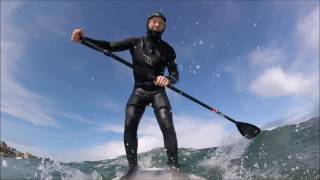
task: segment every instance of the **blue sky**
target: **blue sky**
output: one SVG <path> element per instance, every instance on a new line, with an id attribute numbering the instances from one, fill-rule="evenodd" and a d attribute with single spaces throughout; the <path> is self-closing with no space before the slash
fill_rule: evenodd
<path id="1" fill-rule="evenodd" d="M 319 1 L 262 1 L 256 2 L 246 1 L 206 2 L 176 1 L 170 2 L 122 1 L 118 2 L 108 1 L 1 1 L 1 139 L 20 150 L 62 161 L 102 160 L 124 154 L 122 139 L 125 104 L 132 90 L 133 78 L 130 69 L 95 51 L 70 41 L 70 37 L 74 28 L 81 27 L 87 36 L 96 39 L 115 41 L 134 36 L 143 36 L 145 32 L 146 18 L 153 11 L 161 10 L 167 16 L 167 26 L 163 38 L 175 48 L 180 75 L 180 82 L 175 86 L 238 120 L 251 123 L 267 129 L 281 121 L 287 123 L 304 120 L 319 114 Z M 233 134 L 238 134 L 234 125 L 200 106 L 171 91 L 167 90 L 173 109 L 175 126 L 178 135 L 179 147 L 202 148 L 221 145 Z M 139 129 L 139 153 L 156 147 L 163 146 L 163 140 L 151 108 L 146 110 Z M 128 51 L 116 53 L 131 62 Z"/>

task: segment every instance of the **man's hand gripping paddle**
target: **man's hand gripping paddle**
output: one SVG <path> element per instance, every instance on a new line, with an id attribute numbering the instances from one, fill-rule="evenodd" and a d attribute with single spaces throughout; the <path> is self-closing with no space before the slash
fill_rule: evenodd
<path id="1" fill-rule="evenodd" d="M 235 120 L 216 109 L 212 107 L 211 107 L 197 99 L 192 96 L 173 86 L 169 84 L 167 87 L 176 92 L 196 103 L 210 110 L 211 111 L 216 113 L 230 121 L 236 124 L 237 127 L 240 133 L 245 137 L 249 139 L 253 138 L 259 134 L 261 130 L 257 127 L 254 125 L 248 123 L 236 121 Z M 85 38 L 81 38 L 81 43 L 89 47 L 97 50 L 101 52 L 107 56 L 109 56 L 120 62 L 125 65 L 133 69 L 133 65 L 127 61 L 113 53 L 100 47 L 97 45 L 89 41 L 84 37 Z M 155 79 L 155 76 L 151 78 Z"/>

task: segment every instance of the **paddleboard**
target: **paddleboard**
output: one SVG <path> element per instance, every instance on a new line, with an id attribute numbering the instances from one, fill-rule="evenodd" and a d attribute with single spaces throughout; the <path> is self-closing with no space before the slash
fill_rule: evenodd
<path id="1" fill-rule="evenodd" d="M 165 169 L 161 169 L 155 168 L 157 169 L 142 169 L 137 171 L 136 176 L 129 179 L 130 180 L 193 180 L 190 178 L 186 175 L 180 172 L 170 172 L 169 170 Z M 118 180 L 121 178 L 117 178 L 113 180 Z"/>

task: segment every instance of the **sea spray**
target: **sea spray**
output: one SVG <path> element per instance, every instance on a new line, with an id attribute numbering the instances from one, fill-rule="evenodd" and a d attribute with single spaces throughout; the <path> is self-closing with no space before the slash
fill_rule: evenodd
<path id="1" fill-rule="evenodd" d="M 179 155 L 180 171 L 189 176 L 200 179 L 246 179 L 300 179 L 320 179 L 319 170 L 319 118 L 315 118 L 297 125 L 288 125 L 270 130 L 264 130 L 256 138 L 249 140 L 242 138 L 237 139 L 236 135 L 231 135 L 229 140 L 224 140 L 221 146 L 217 147 L 202 149 L 179 148 Z M 110 180 L 119 177 L 125 173 L 128 167 L 125 155 L 114 159 L 95 161 L 87 161 L 76 163 L 63 163 L 41 158 L 17 159 L 10 157 L 5 157 L 1 156 L 1 179 L 39 179 L 42 177 L 44 179 L 78 179 L 99 180 L 103 179 Z M 138 155 L 139 164 L 144 168 L 166 168 L 166 162 L 167 158 L 164 148 L 156 148 L 152 150 Z"/>

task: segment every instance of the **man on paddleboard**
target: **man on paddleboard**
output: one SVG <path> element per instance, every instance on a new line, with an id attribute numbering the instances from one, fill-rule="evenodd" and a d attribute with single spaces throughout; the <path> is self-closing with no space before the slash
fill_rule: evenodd
<path id="1" fill-rule="evenodd" d="M 134 83 L 133 91 L 127 102 L 126 107 L 124 134 L 124 142 L 129 168 L 128 172 L 121 179 L 127 179 L 134 176 L 138 170 L 137 157 L 138 140 L 137 135 L 138 125 L 147 105 L 151 105 L 154 111 L 157 120 L 164 138 L 164 146 L 165 146 L 168 159 L 168 165 L 171 170 L 176 171 L 178 164 L 178 150 L 176 134 L 173 122 L 172 115 L 171 106 L 165 90 L 166 85 L 178 83 L 179 79 L 179 74 L 177 66 L 175 62 L 176 55 L 174 49 L 166 42 L 161 38 L 166 26 L 166 18 L 161 12 L 155 12 L 148 17 L 146 25 L 147 31 L 146 35 L 142 37 L 129 38 L 122 41 L 112 42 L 92 39 L 85 36 L 83 30 L 78 28 L 73 31 L 71 39 L 75 42 L 81 42 L 81 37 L 109 51 L 120 51 L 129 50 L 132 56 Z M 164 76 L 165 68 L 168 68 L 169 76 Z"/>

